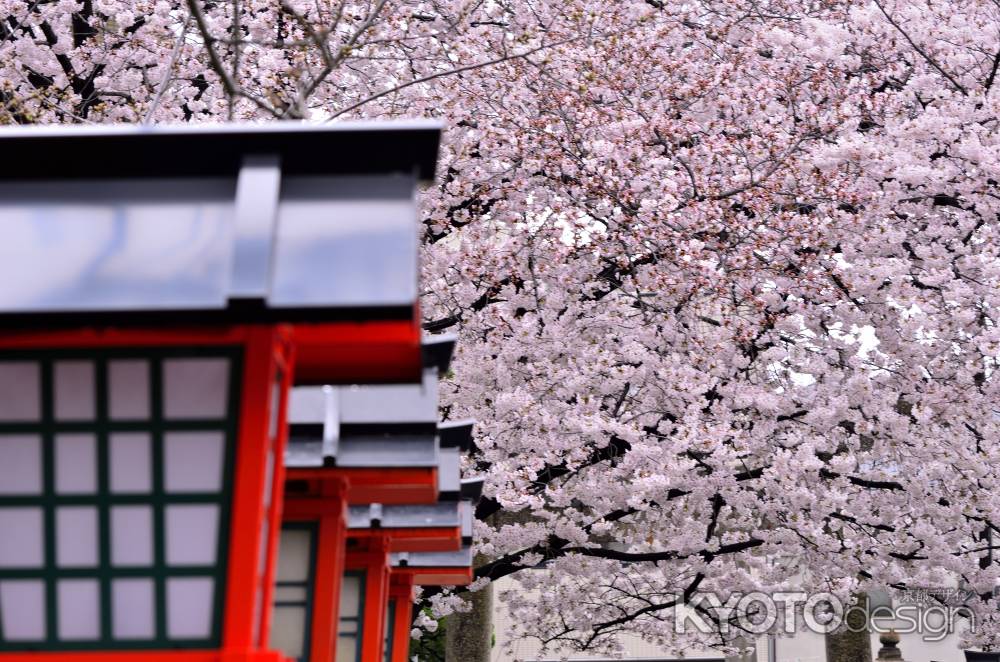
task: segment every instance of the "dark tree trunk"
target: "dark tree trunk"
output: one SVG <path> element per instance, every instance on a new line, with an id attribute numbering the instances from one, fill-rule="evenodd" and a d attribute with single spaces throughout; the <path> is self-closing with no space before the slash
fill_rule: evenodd
<path id="1" fill-rule="evenodd" d="M 446 620 L 446 662 L 489 662 L 493 641 L 493 587 L 491 585 L 474 593 L 464 595 L 463 598 L 473 606 L 469 612 L 451 614 Z"/>

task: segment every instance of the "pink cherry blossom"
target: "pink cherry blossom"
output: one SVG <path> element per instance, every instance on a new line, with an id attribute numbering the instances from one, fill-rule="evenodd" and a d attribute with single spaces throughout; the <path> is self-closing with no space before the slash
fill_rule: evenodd
<path id="1" fill-rule="evenodd" d="M 447 417 L 478 419 L 478 451 L 465 469 L 489 479 L 477 530 L 480 552 L 493 560 L 478 570 L 481 579 L 514 574 L 528 589 L 543 580 L 523 568 L 549 562 L 540 592 L 504 595 L 523 633 L 549 644 L 614 651 L 623 630 L 677 646 L 705 639 L 674 634 L 672 600 L 688 601 L 698 594 L 804 589 L 838 592 L 962 581 L 983 595 L 969 602 L 981 624 L 968 643 L 1000 645 L 995 587 L 999 570 L 992 542 L 1000 533 L 1000 390 L 998 386 L 1000 279 L 999 7 L 986 0 L 915 3 L 898 0 L 696 0 L 679 4 L 662 0 L 270 2 L 0 0 L 0 123 L 440 118 L 446 127 L 437 183 L 424 194 L 423 314 L 428 329 L 460 331 L 459 355 L 443 394 Z M 462 604 L 453 595 L 424 593 L 441 614 Z"/>

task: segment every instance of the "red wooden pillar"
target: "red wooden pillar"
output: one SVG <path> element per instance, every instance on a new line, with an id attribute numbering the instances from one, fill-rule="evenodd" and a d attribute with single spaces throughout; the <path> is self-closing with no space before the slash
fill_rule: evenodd
<path id="1" fill-rule="evenodd" d="M 254 633 L 262 629 L 263 613 L 266 609 L 264 590 L 265 578 L 273 573 L 273 556 L 267 557 L 273 546 L 270 539 L 276 538 L 276 530 L 267 531 L 268 540 L 261 544 L 267 522 L 264 495 L 272 486 L 267 484 L 267 451 L 284 450 L 281 442 L 272 447 L 269 422 L 273 407 L 281 407 L 272 397 L 279 368 L 275 356 L 280 346 L 280 335 L 274 327 L 250 327 L 244 347 L 243 375 L 235 476 L 230 527 L 230 551 L 226 587 L 226 607 L 222 646 L 226 657 L 247 655 L 255 648 Z M 271 498 L 279 503 L 283 495 L 280 483 Z"/>
<path id="2" fill-rule="evenodd" d="M 387 541 L 381 537 L 373 537 L 370 543 L 369 551 L 365 556 L 366 575 L 361 650 L 361 661 L 366 662 L 380 662 L 384 659 L 385 619 L 389 596 L 389 587 L 390 571 Z"/>
<path id="3" fill-rule="evenodd" d="M 294 347 L 288 341 L 288 333 L 286 328 L 281 330 L 279 337 L 280 346 L 275 350 L 275 363 L 271 373 L 269 424 L 268 428 L 269 448 L 265 469 L 265 490 L 264 494 L 266 549 L 262 550 L 263 558 L 259 559 L 261 587 L 255 616 L 257 629 L 255 640 L 258 647 L 264 650 L 268 647 L 277 568 L 278 547 L 282 523 L 285 479 L 284 454 L 288 436 L 287 415 L 288 394 L 293 383 Z"/>
<path id="4" fill-rule="evenodd" d="M 345 568 L 346 538 L 346 485 L 342 481 L 323 483 L 323 496 L 325 501 L 336 506 L 324 511 L 319 520 L 314 586 L 314 598 L 310 642 L 310 662 L 334 662 L 338 633 L 341 584 Z"/>
<path id="5" fill-rule="evenodd" d="M 394 602 L 394 614 L 393 631 L 390 635 L 392 639 L 392 658 L 390 662 L 407 662 L 409 650 L 413 603 L 413 588 L 412 575 L 393 576 L 390 592 L 390 597 Z"/>

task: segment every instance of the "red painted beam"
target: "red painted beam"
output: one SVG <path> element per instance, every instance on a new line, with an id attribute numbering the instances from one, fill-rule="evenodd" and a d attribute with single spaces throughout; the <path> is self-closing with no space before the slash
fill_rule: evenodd
<path id="1" fill-rule="evenodd" d="M 355 539 L 379 538 L 384 540 L 389 552 L 443 552 L 458 551 L 461 547 L 461 531 L 459 527 L 450 528 L 394 528 L 354 529 L 348 531 L 348 537 Z"/>
<path id="2" fill-rule="evenodd" d="M 235 325 L 227 327 L 153 329 L 147 328 L 128 329 L 112 328 L 85 328 L 55 331 L 35 330 L 29 331 L 0 331 L 0 347 L 8 348 L 63 347 L 155 347 L 239 345 L 245 343 L 252 327 Z"/>
<path id="3" fill-rule="evenodd" d="M 437 468 L 347 469 L 333 467 L 289 469 L 286 474 L 287 480 L 309 483 L 305 492 L 297 492 L 289 498 L 306 500 L 310 496 L 314 497 L 321 493 L 323 483 L 331 481 L 345 481 L 347 485 L 347 501 L 351 504 L 383 503 L 387 505 L 436 503 L 438 499 Z"/>
<path id="4" fill-rule="evenodd" d="M 284 656 L 275 651 L 259 651 L 231 652 L 216 650 L 159 651 L 119 651 L 37 652 L 5 652 L 0 657 L 5 662 L 289 662 Z"/>
<path id="5" fill-rule="evenodd" d="M 436 503 L 438 499 L 438 471 L 436 467 L 422 468 L 372 469 L 341 469 L 349 483 L 348 502 L 352 504 L 383 503 L 388 505 Z"/>
<path id="6" fill-rule="evenodd" d="M 473 572 L 472 568 L 443 567 L 439 568 L 429 567 L 394 567 L 392 570 L 393 574 L 408 575 L 415 585 L 426 586 L 451 586 L 468 585 L 473 581 Z"/>
<path id="7" fill-rule="evenodd" d="M 338 384 L 390 382 L 420 382 L 422 372 L 421 333 L 418 323 L 419 317 L 415 311 L 414 318 L 407 320 L 354 323 L 304 324 L 295 326 L 294 337 L 298 354 L 296 384 Z"/>

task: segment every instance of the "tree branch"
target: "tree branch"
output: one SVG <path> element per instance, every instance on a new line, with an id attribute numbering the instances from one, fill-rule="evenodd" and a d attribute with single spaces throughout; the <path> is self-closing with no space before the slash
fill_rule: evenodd
<path id="1" fill-rule="evenodd" d="M 444 71 L 438 72 L 397 85 L 372 95 L 332 114 L 326 121 L 331 121 L 360 107 L 388 95 L 395 93 L 412 86 L 428 82 L 440 78 L 491 66 L 513 60 L 526 58 L 540 51 L 566 44 L 581 38 L 582 37 L 573 37 L 541 45 L 523 52 L 513 54 Z"/>
<path id="2" fill-rule="evenodd" d="M 886 10 L 880 0 L 873 0 L 876 5 L 889 22 L 906 40 L 917 53 L 922 57 L 959 91 L 964 95 L 968 97 L 968 91 L 944 69 L 910 37 L 908 33 L 894 20 Z"/>
<path id="3" fill-rule="evenodd" d="M 231 97 L 238 97 L 247 99 L 263 110 L 275 117 L 280 118 L 282 113 L 274 107 L 255 96 L 245 92 L 231 76 L 214 45 L 218 41 L 209 31 L 205 16 L 198 0 L 186 0 L 191 15 L 194 19 L 202 38 L 206 52 L 208 56 L 211 69 L 219 78 L 227 95 Z"/>
<path id="4" fill-rule="evenodd" d="M 156 111 L 160 104 L 164 95 L 172 80 L 173 69 L 177 62 L 189 29 L 192 18 L 190 11 L 181 29 L 181 31 L 176 41 L 162 78 L 157 88 L 157 92 L 146 113 L 141 124 L 150 124 Z"/>

